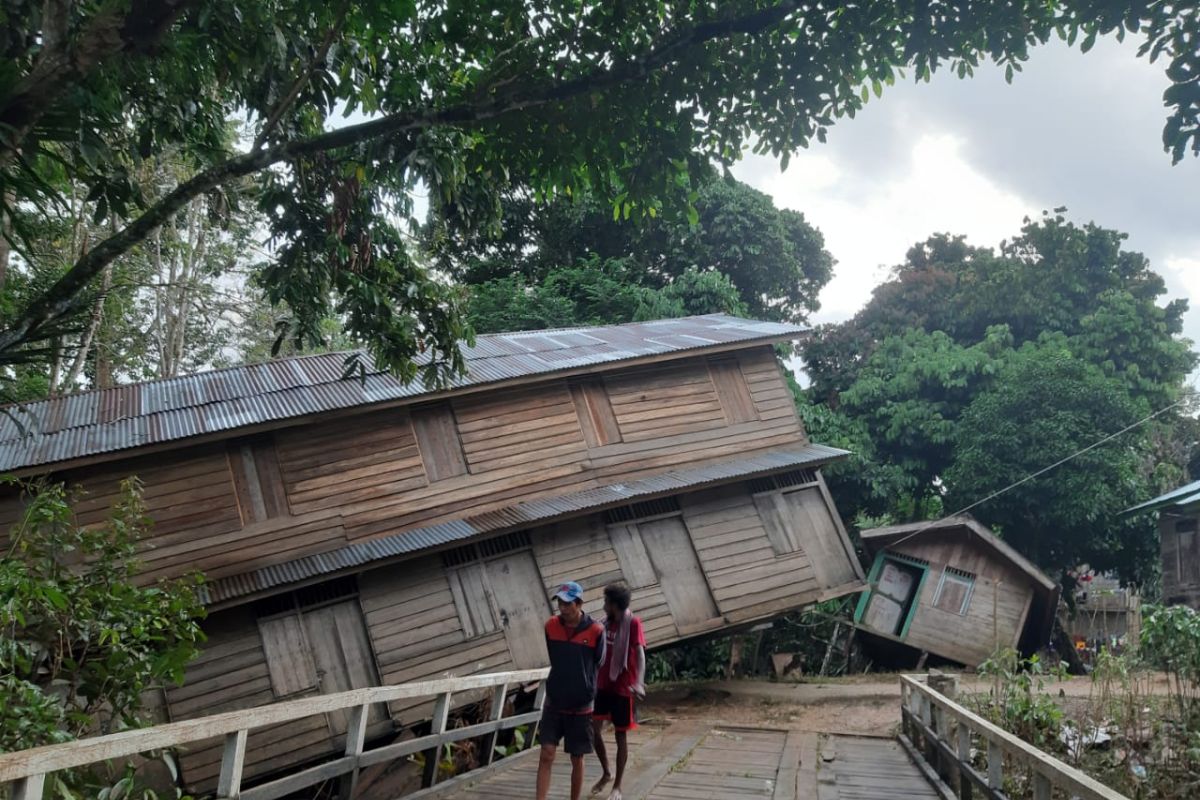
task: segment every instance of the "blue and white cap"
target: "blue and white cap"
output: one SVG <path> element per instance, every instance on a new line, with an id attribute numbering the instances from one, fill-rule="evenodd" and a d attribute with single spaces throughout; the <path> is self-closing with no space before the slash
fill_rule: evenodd
<path id="1" fill-rule="evenodd" d="M 556 598 L 568 602 L 582 601 L 583 597 L 583 590 L 580 584 L 572 581 L 568 581 L 561 584 L 554 596 Z"/>

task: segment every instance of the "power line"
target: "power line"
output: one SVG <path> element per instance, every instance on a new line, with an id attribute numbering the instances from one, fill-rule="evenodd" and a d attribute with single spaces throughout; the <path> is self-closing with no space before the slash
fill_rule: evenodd
<path id="1" fill-rule="evenodd" d="M 1042 475 L 1147 423 L 1161 415 L 1189 401 L 1190 397 L 1186 395 L 1178 400 L 1107 436 L 1045 467 L 1027 475 L 1012 483 L 948 515 L 943 516 L 914 531 L 892 543 L 893 545 L 902 543 L 948 519 L 965 513 L 1016 488 L 1021 485 Z M 1195 390 L 1194 382 L 1190 387 Z"/>

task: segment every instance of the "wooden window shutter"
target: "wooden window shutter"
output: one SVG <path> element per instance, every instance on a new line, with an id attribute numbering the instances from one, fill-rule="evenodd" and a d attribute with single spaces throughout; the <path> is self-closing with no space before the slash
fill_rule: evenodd
<path id="1" fill-rule="evenodd" d="M 708 363 L 711 379 L 728 423 L 735 424 L 758 420 L 758 414 L 738 360 L 734 358 L 710 359 Z"/>
<path id="2" fill-rule="evenodd" d="M 283 616 L 258 620 L 258 626 L 273 692 L 277 699 L 318 687 L 318 678 L 299 614 L 293 613 Z"/>
<path id="3" fill-rule="evenodd" d="M 623 575 L 630 588 L 637 589 L 657 584 L 659 580 L 644 545 L 638 525 L 632 522 L 607 525 L 607 529 Z"/>
<path id="4" fill-rule="evenodd" d="M 230 467 L 243 524 L 248 524 L 291 514 L 281 474 L 273 438 L 267 436 L 234 441 L 229 446 L 228 452 Z"/>
<path id="5" fill-rule="evenodd" d="M 431 482 L 466 474 L 468 470 L 453 411 L 448 402 L 414 409 L 411 416 L 413 429 L 427 477 Z"/>
<path id="6" fill-rule="evenodd" d="M 597 447 L 622 441 L 620 430 L 603 379 L 599 377 L 592 377 L 570 384 L 571 394 L 585 439 L 589 447 Z"/>
<path id="7" fill-rule="evenodd" d="M 753 495 L 753 501 L 775 555 L 779 556 L 802 551 L 795 528 L 789 519 L 789 513 L 782 496 L 777 490 L 772 492 Z"/>
<path id="8" fill-rule="evenodd" d="M 489 597 L 491 593 L 483 563 L 476 562 L 452 569 L 446 570 L 457 614 L 465 635 L 468 639 L 494 632 L 500 629 Z"/>

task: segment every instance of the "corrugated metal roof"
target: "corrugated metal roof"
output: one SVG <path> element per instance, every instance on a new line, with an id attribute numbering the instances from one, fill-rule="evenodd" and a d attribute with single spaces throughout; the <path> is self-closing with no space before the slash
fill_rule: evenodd
<path id="1" fill-rule="evenodd" d="M 1194 481 L 1153 499 L 1126 509 L 1122 514 L 1131 514 L 1137 512 L 1159 509 L 1167 506 L 1184 507 L 1200 502 L 1200 481 Z"/>
<path id="2" fill-rule="evenodd" d="M 483 534 L 547 523 L 553 519 L 713 484 L 791 469 L 816 466 L 848 456 L 847 451 L 816 444 L 671 472 L 655 476 L 528 502 L 462 519 L 415 529 L 270 566 L 239 575 L 215 580 L 205 585 L 202 591 L 206 603 L 213 604 L 332 573 L 362 567 L 379 560 L 407 556 Z"/>
<path id="3" fill-rule="evenodd" d="M 298 357 L 89 392 L 8 407 L 9 416 L 0 416 L 0 471 L 47 465 L 85 456 L 101 454 L 374 403 L 417 398 L 432 391 L 418 379 L 408 384 L 374 368 L 366 356 L 367 378 L 341 379 L 346 352 Z M 463 388 L 670 353 L 793 338 L 806 330 L 794 325 L 746 320 L 722 314 L 621 325 L 482 335 L 473 347 L 462 347 L 468 372 L 452 381 L 451 388 Z"/>

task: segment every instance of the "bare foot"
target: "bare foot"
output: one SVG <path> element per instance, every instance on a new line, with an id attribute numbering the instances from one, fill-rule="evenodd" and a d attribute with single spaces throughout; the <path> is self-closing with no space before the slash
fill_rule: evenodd
<path id="1" fill-rule="evenodd" d="M 619 789 L 614 788 L 610 794 L 608 800 L 622 800 L 622 795 Z"/>
<path id="2" fill-rule="evenodd" d="M 606 773 L 601 776 L 601 777 L 592 788 L 589 795 L 598 795 L 611 780 L 611 776 Z"/>

